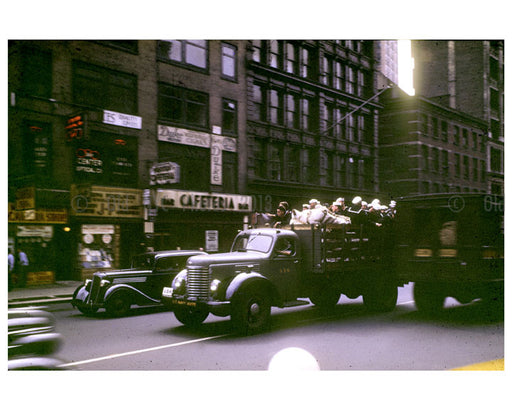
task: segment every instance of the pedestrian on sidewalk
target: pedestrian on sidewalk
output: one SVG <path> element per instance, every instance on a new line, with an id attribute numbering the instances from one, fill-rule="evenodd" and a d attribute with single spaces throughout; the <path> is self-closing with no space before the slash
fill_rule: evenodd
<path id="1" fill-rule="evenodd" d="M 18 249 L 18 284 L 21 288 L 26 286 L 27 274 L 29 264 L 29 260 L 26 254 L 22 249 Z"/>
<path id="2" fill-rule="evenodd" d="M 14 254 L 10 248 L 8 248 L 8 290 L 10 291 L 13 287 L 14 280 L 15 260 Z"/>

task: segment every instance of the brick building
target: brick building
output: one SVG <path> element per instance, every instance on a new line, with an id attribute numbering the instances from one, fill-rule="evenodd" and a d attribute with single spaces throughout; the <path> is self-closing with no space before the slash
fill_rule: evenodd
<path id="1" fill-rule="evenodd" d="M 225 248 L 251 209 L 251 197 L 246 194 L 245 89 L 245 43 L 241 41 L 9 41 L 9 143 L 9 247 L 25 248 L 31 260 L 31 280 L 36 282 L 85 277 L 97 269 L 126 266 L 131 255 L 139 250 L 142 243 L 158 248 L 195 247 Z M 190 229 L 191 222 L 199 225 L 199 229 Z"/>
<path id="2" fill-rule="evenodd" d="M 253 40 L 247 66 L 248 109 L 247 114 L 248 164 L 248 187 L 255 200 L 254 206 L 257 211 L 273 211 L 280 201 L 285 200 L 293 207 L 300 209 L 303 203 L 314 197 L 322 202 L 331 202 L 338 197 L 361 195 L 373 196 L 378 189 L 376 161 L 377 122 L 380 106 L 375 100 L 365 104 L 375 93 L 374 41 L 337 40 L 333 41 L 309 41 Z"/>
<path id="3" fill-rule="evenodd" d="M 447 40 L 437 41 L 412 41 L 412 50 L 415 61 L 414 80 L 414 87 L 417 93 L 437 103 L 470 115 L 485 122 L 488 191 L 494 194 L 503 194 L 504 178 L 504 40 L 473 40 L 459 41 Z"/>

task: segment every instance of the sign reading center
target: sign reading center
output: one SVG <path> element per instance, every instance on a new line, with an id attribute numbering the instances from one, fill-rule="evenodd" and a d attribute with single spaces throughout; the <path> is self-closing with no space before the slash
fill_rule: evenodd
<path id="1" fill-rule="evenodd" d="M 194 210 L 226 211 L 239 212 L 248 212 L 252 211 L 252 197 L 245 195 L 230 194 L 197 192 L 177 190 L 156 190 L 156 205 L 161 208 L 187 209 Z"/>

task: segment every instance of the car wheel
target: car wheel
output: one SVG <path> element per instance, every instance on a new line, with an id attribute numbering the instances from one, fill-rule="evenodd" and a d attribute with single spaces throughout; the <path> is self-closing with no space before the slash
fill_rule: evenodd
<path id="1" fill-rule="evenodd" d="M 173 309 L 174 314 L 179 321 L 186 326 L 191 327 L 196 327 L 202 324 L 209 314 L 208 310 L 204 308 L 195 308 L 179 306 L 175 306 Z"/>
<path id="2" fill-rule="evenodd" d="M 269 299 L 263 291 L 258 289 L 244 291 L 235 297 L 233 303 L 233 311 L 231 317 L 234 329 L 238 334 L 245 335 L 261 332 L 268 329 L 270 322 L 270 317 L 271 307 Z"/>
<path id="3" fill-rule="evenodd" d="M 127 292 L 117 292 L 112 295 L 109 298 L 106 302 L 105 308 L 107 312 L 110 316 L 117 317 L 122 316 L 126 314 L 130 308 L 131 304 L 129 300 Z"/>

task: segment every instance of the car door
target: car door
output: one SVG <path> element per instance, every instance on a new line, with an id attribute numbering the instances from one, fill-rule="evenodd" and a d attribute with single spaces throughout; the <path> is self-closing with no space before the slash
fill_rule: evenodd
<path id="1" fill-rule="evenodd" d="M 149 296 L 156 299 L 160 299 L 161 297 L 163 286 L 171 286 L 172 280 L 179 271 L 180 261 L 181 256 L 164 256 L 158 257 L 157 255 L 155 262 L 155 266 L 152 273 L 148 278 L 150 282 L 149 291 L 150 292 Z"/>

